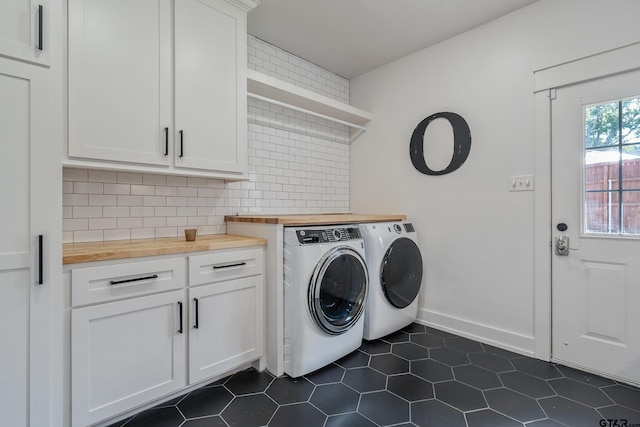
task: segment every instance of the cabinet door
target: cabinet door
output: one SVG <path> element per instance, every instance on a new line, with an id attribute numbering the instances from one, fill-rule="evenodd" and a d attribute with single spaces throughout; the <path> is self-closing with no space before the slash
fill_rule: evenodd
<path id="1" fill-rule="evenodd" d="M 68 153 L 70 157 L 158 165 L 169 165 L 171 125 L 171 2 L 167 0 L 69 0 L 69 53 L 69 88 L 69 138 Z"/>
<path id="2" fill-rule="evenodd" d="M 50 42 L 49 15 L 49 4 L 47 0 L 1 0 L 0 5 L 0 55 L 42 65 L 49 65 L 49 46 Z"/>
<path id="3" fill-rule="evenodd" d="M 0 354 L 0 412 L 3 426 L 47 425 L 51 422 L 50 395 L 51 370 L 50 365 L 52 359 L 51 336 L 58 318 L 50 312 L 51 289 L 58 284 L 54 265 L 60 266 L 60 262 L 50 250 L 60 243 L 51 221 L 61 218 L 51 211 L 59 207 L 60 184 L 60 163 L 54 160 L 61 154 L 55 148 L 58 139 L 54 136 L 48 121 L 50 104 L 48 78 L 49 69 L 0 58 L 0 152 L 4 153 L 4 161 L 0 171 L 0 194 L 2 218 L 0 225 L 0 308 L 3 320 L 0 324 L 0 339 L 2 343 Z M 42 245 L 37 236 L 43 235 Z"/>
<path id="4" fill-rule="evenodd" d="M 71 354 L 72 402 L 72 426 L 85 426 L 107 418 L 173 392 L 185 386 L 185 325 L 181 325 L 181 313 L 184 291 L 175 291 L 160 294 L 75 309 L 71 312 L 72 340 Z"/>
<path id="5" fill-rule="evenodd" d="M 242 173 L 246 172 L 246 17 L 246 13 L 222 0 L 183 0 L 175 2 L 175 104 L 176 142 L 175 166 L 180 167 Z"/>
<path id="6" fill-rule="evenodd" d="M 189 382 L 194 383 L 232 369 L 260 357 L 263 353 L 263 276 L 259 275 L 246 278 L 189 289 L 190 318 L 189 367 Z"/>

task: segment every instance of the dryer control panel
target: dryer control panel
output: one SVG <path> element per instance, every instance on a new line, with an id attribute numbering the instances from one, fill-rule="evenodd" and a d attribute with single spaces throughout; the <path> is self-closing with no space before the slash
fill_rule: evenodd
<path id="1" fill-rule="evenodd" d="M 358 227 L 356 226 L 347 226 L 347 227 L 316 229 L 311 229 L 297 230 L 296 233 L 297 238 L 300 244 L 308 244 L 321 243 L 345 241 L 357 239 L 361 239 L 362 236 Z"/>

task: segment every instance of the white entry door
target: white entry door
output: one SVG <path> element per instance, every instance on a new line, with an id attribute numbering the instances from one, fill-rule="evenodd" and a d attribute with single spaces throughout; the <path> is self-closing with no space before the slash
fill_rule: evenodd
<path id="1" fill-rule="evenodd" d="M 552 262 L 552 356 L 555 361 L 640 385 L 640 226 L 640 72 L 633 72 L 557 89 L 552 105 L 552 236 L 554 236 Z M 568 242 L 558 241 L 560 237 L 568 238 Z"/>

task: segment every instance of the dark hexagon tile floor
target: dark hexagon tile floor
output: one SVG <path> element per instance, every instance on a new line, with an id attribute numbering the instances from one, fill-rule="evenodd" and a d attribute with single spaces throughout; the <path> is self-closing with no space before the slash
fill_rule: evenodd
<path id="1" fill-rule="evenodd" d="M 617 425 L 640 425 L 640 389 L 575 369 L 534 359 L 418 324 L 412 324 L 401 331 L 371 342 L 364 341 L 359 349 L 330 365 L 301 378 L 293 379 L 286 376 L 275 378 L 270 374 L 249 369 L 235 374 L 113 424 L 109 427 L 377 427 L 432 427 L 599 427 L 617 419 Z"/>

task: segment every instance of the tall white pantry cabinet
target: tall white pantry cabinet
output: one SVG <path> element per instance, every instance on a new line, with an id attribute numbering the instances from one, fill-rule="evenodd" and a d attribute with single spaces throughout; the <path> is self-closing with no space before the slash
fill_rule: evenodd
<path id="1" fill-rule="evenodd" d="M 3 425 L 19 427 L 28 426 L 61 426 L 62 321 L 61 286 L 61 221 L 62 93 L 62 70 L 61 35 L 62 3 L 57 0 L 28 1 L 22 0 L 1 0 L 0 5 L 0 148 L 4 160 L 0 172 L 0 310 L 3 319 L 0 323 L 0 410 Z"/>
<path id="2" fill-rule="evenodd" d="M 103 1 L 69 0 L 69 126 L 68 165 L 98 164 L 105 168 L 205 176 L 233 180 L 247 178 L 246 108 L 246 12 L 257 4 L 252 0 L 107 0 Z"/>

